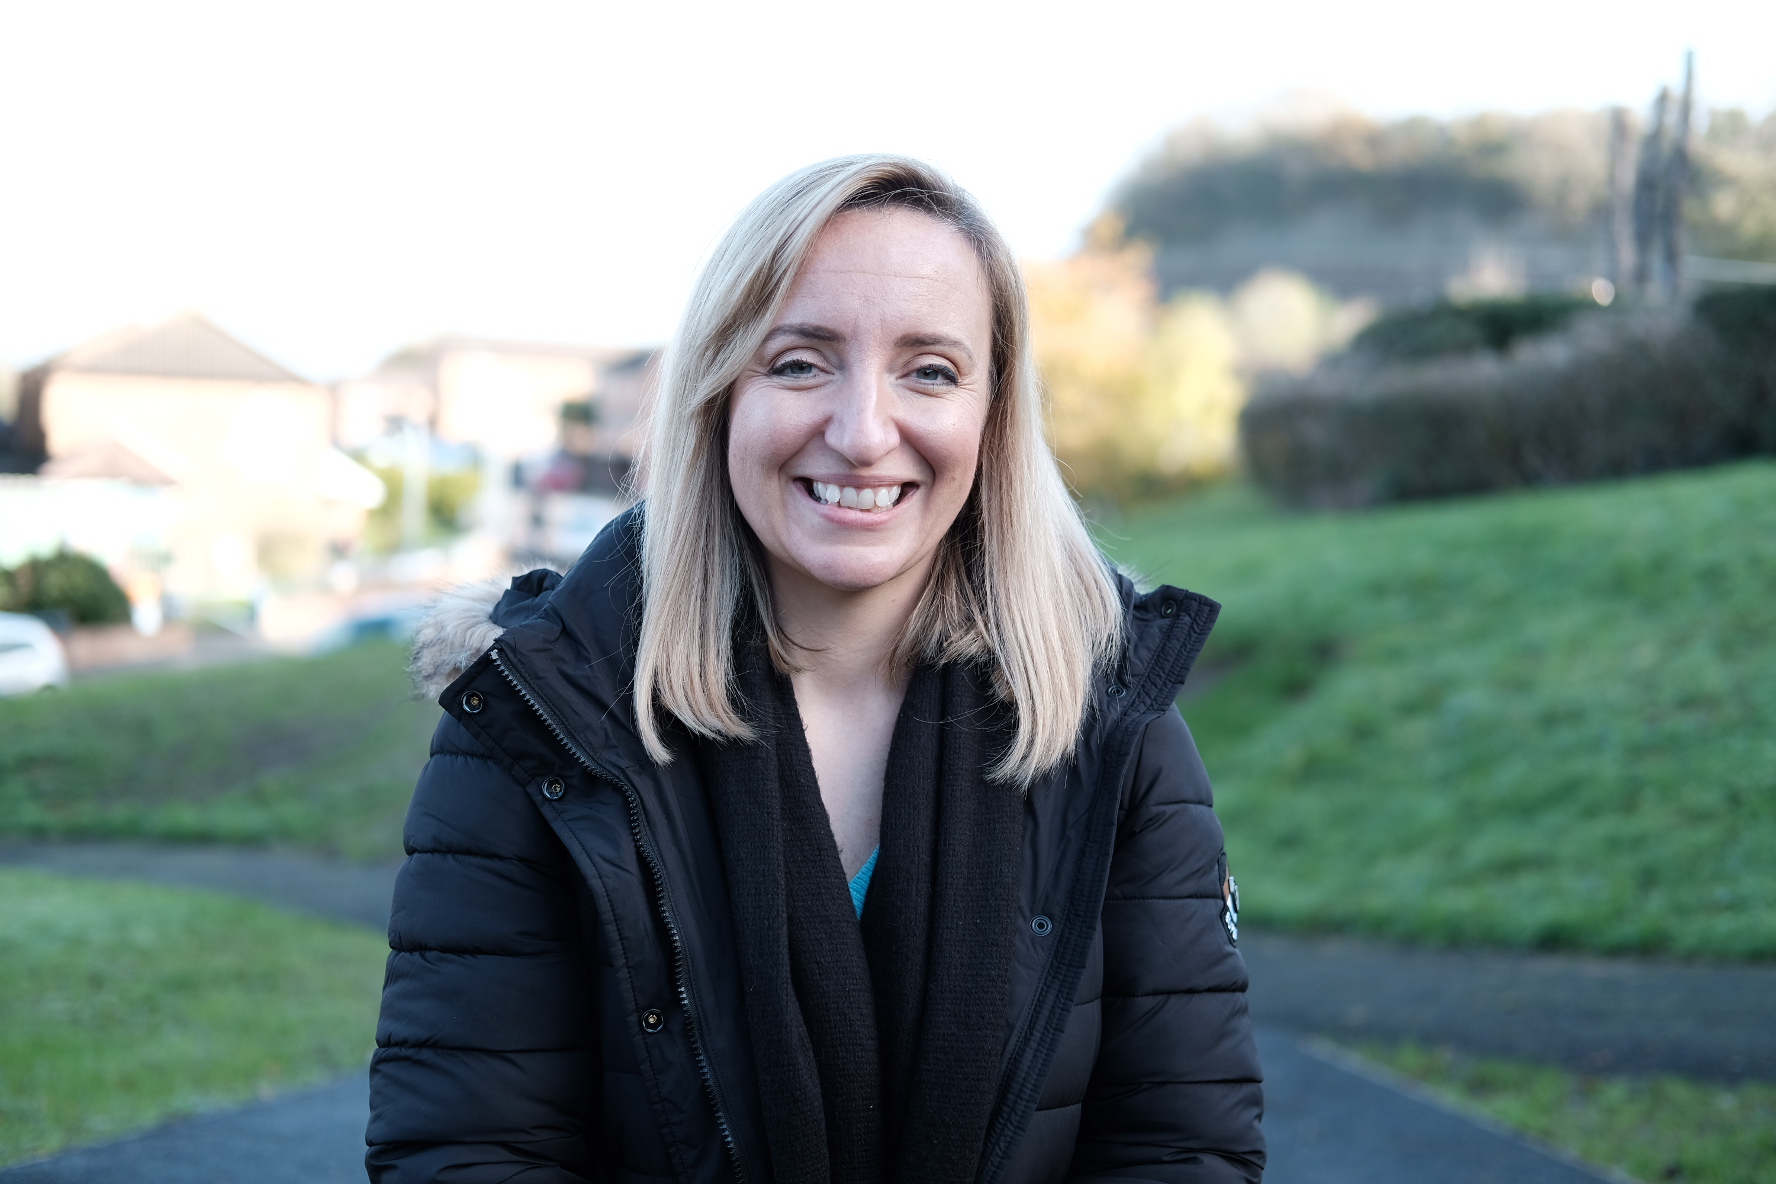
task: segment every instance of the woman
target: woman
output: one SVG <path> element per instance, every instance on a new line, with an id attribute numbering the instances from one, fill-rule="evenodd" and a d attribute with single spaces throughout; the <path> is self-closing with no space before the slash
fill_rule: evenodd
<path id="1" fill-rule="evenodd" d="M 1226 863 L 1205 774 L 1173 701 L 1217 611 L 1212 601 L 1167 587 L 1141 596 L 1097 556 L 1043 442 L 1020 277 L 1006 245 L 967 195 L 926 165 L 895 157 L 850 157 L 803 169 L 757 198 L 714 252 L 673 344 L 651 426 L 646 501 L 613 523 L 565 576 L 533 571 L 489 605 L 459 595 L 421 632 L 415 660 L 447 711 L 411 805 L 373 1078 L 368 1164 L 374 1180 L 1036 1182 L 1100 1176 L 1165 1181 L 1257 1180 L 1261 1172 L 1260 1096 Z"/>

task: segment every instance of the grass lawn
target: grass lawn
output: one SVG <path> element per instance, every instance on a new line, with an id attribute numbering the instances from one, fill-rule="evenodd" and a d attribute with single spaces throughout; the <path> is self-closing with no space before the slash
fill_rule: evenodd
<path id="1" fill-rule="evenodd" d="M 166 1118 L 231 1103 L 362 1066 L 371 1053 L 386 947 L 381 936 L 358 928 L 311 920 L 217 894 L 139 884 L 93 882 L 19 870 L 0 870 L 0 1163 L 44 1155 L 66 1146 L 114 1137 Z"/>
<path id="2" fill-rule="evenodd" d="M 1250 920 L 1261 926 L 1357 931 L 1405 939 L 1737 958 L 1776 957 L 1776 498 L 1776 464 L 1760 462 L 1625 482 L 1336 515 L 1283 515 L 1234 484 L 1107 521 L 1099 534 L 1116 558 L 1150 577 L 1201 591 L 1226 605 L 1200 669 L 1220 680 L 1184 706 L 1212 776 Z"/>
<path id="3" fill-rule="evenodd" d="M 1613 1168 L 1645 1181 L 1680 1180 L 1695 1184 L 1767 1184 L 1776 1178 L 1776 1085 L 1762 1083 L 1728 1086 L 1670 1078 L 1585 1077 L 1547 1067 L 1467 1057 L 1424 1047 L 1371 1045 L 1361 1048 L 1362 1056 L 1424 1085 L 1462 1109 L 1478 1113 L 1597 1165 Z"/>
<path id="4" fill-rule="evenodd" d="M 281 658 L 199 670 L 125 675 L 0 702 L 0 835 L 30 837 L 123 837 L 181 841 L 286 842 L 358 858 L 399 856 L 401 820 L 438 714 L 436 705 L 412 699 L 401 647 L 387 642 L 362 645 L 317 658 Z"/>

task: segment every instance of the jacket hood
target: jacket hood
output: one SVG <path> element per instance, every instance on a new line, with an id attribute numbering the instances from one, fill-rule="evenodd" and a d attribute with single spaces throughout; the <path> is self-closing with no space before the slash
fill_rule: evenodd
<path id="1" fill-rule="evenodd" d="M 505 629 L 492 620 L 493 609 L 507 589 L 511 575 L 462 584 L 445 591 L 427 606 L 426 613 L 413 635 L 408 672 L 419 695 L 434 700 L 471 665 L 488 651 Z"/>

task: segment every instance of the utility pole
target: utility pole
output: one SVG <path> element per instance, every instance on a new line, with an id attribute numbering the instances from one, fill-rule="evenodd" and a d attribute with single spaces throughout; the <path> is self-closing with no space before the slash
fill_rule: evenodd
<path id="1" fill-rule="evenodd" d="M 1683 88 L 1676 115 L 1676 123 L 1667 159 L 1662 206 L 1665 265 L 1662 276 L 1666 301 L 1675 301 L 1681 291 L 1685 233 L 1685 203 L 1689 179 L 1689 149 L 1693 104 L 1694 72 L 1693 51 L 1686 51 Z"/>
<path id="2" fill-rule="evenodd" d="M 1611 279 L 1617 290 L 1626 293 L 1631 291 L 1635 270 L 1635 228 L 1634 223 L 1635 173 L 1630 114 L 1626 108 L 1618 106 L 1612 109 L 1610 126 L 1609 203 L 1609 227 L 1611 255 Z"/>
<path id="3" fill-rule="evenodd" d="M 402 458 L 401 548 L 405 551 L 419 550 L 424 544 L 428 505 L 430 434 L 426 424 L 403 420 L 401 432 Z"/>
<path id="4" fill-rule="evenodd" d="M 1663 182 L 1665 178 L 1665 129 L 1670 89 L 1661 87 L 1654 104 L 1650 124 L 1643 139 L 1635 180 L 1632 212 L 1634 247 L 1633 287 L 1636 295 L 1643 298 L 1652 293 L 1660 230 Z"/>

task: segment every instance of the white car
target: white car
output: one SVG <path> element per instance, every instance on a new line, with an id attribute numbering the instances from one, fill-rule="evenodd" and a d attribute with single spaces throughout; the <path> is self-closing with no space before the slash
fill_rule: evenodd
<path id="1" fill-rule="evenodd" d="M 64 649 L 53 631 L 37 617 L 23 614 L 0 613 L 0 696 L 28 693 L 49 686 L 68 686 L 69 671 Z"/>

